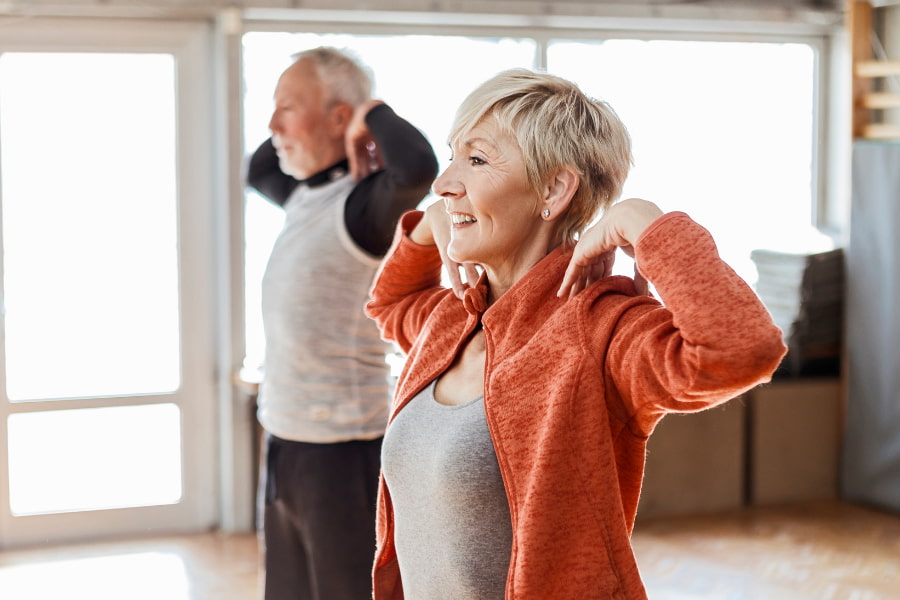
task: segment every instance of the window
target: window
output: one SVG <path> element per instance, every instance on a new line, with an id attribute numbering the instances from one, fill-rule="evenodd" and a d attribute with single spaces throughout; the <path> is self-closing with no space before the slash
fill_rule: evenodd
<path id="1" fill-rule="evenodd" d="M 11 401 L 168 392 L 180 385 L 179 309 L 175 166 L 175 66 L 171 54 L 5 53 L 0 58 L 0 130 L 2 134 L 2 202 L 7 392 Z M 46 376 L 47 365 L 52 365 L 53 377 Z M 60 100 L 60 89 L 65 90 L 65 103 Z"/>
<path id="2" fill-rule="evenodd" d="M 5 292 L 5 376 L 8 401 L 36 406 L 48 401 L 68 408 L 71 399 L 171 393 L 180 387 L 177 209 L 175 187 L 175 64 L 169 54 L 7 53 L 0 55 L 0 128 L 4 152 L 2 156 L 3 288 Z M 12 413 L 7 420 L 10 509 L 16 516 L 178 503 L 182 494 L 180 408 L 174 403 L 154 405 L 114 406 Z M 47 451 L 48 440 L 65 452 Z M 65 89 L 65 102 L 60 102 L 60 89 Z"/>
<path id="3" fill-rule="evenodd" d="M 642 39 L 552 39 L 541 42 L 542 37 L 490 38 L 415 35 L 390 36 L 253 33 L 244 36 L 246 152 L 250 152 L 266 137 L 275 80 L 294 52 L 323 43 L 353 49 L 375 71 L 376 93 L 423 130 L 435 148 L 442 167 L 447 165 L 446 135 L 457 105 L 473 87 L 501 69 L 546 64 L 548 71 L 576 81 L 587 94 L 608 101 L 627 125 L 633 138 L 635 163 L 622 195 L 652 199 L 665 210 L 683 210 L 711 231 L 725 260 L 751 284 L 757 279 L 749 251 L 762 247 L 792 250 L 800 242 L 805 250 L 831 243 L 811 227 L 815 173 L 817 49 L 812 43 L 690 41 Z M 269 208 L 258 196 L 247 195 L 247 314 L 248 366 L 258 366 L 262 360 L 262 336 L 259 321 L 258 285 L 272 239 L 280 223 L 280 210 Z M 629 273 L 632 263 L 624 256 L 617 261 L 617 272 Z"/>
<path id="4" fill-rule="evenodd" d="M 756 271 L 749 254 L 754 249 L 825 243 L 812 229 L 812 198 L 815 51 L 807 44 L 723 42 L 614 40 L 595 42 L 555 40 L 548 47 L 548 71 L 578 82 L 586 93 L 609 102 L 627 125 L 633 139 L 634 166 L 623 190 L 623 197 L 641 197 L 658 203 L 664 211 L 681 210 L 712 231 L 722 256 L 748 283 L 756 281 Z M 812 240 L 798 239 L 798 232 L 805 232 Z"/>

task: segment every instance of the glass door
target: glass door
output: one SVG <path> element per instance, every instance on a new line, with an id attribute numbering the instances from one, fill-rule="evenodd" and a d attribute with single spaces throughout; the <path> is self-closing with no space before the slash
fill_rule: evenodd
<path id="1" fill-rule="evenodd" d="M 113 35 L 117 26 L 64 27 L 61 45 L 59 27 L 39 28 L 21 42 L 0 40 L 0 206 L 3 309 L 0 354 L 0 429 L 0 547 L 139 533 L 183 531 L 208 527 L 215 519 L 214 376 L 212 269 L 204 266 L 210 255 L 209 194 L 203 194 L 202 174 L 184 140 L 207 139 L 190 130 L 196 120 L 189 97 L 203 97 L 204 85 L 184 71 L 206 57 L 191 55 L 202 32 L 170 26 L 156 35 L 143 24 L 137 36 Z M 44 31 L 53 31 L 53 45 L 40 46 Z"/>

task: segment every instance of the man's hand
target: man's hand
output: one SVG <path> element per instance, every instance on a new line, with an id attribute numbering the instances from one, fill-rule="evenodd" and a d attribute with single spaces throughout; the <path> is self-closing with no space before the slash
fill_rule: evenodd
<path id="1" fill-rule="evenodd" d="M 373 99 L 362 104 L 355 109 L 350 122 L 345 133 L 345 150 L 347 155 L 352 177 L 356 182 L 383 167 L 383 162 L 375 141 L 365 121 L 367 114 L 376 106 L 384 103 L 382 101 Z"/>

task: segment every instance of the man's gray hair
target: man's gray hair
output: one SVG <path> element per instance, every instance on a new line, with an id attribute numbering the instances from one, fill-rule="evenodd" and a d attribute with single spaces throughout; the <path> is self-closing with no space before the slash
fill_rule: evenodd
<path id="1" fill-rule="evenodd" d="M 354 107 L 358 106 L 371 98 L 373 83 L 373 77 L 370 69 L 348 50 L 343 50 L 332 47 L 323 46 L 295 53 L 292 58 L 296 61 L 303 60 L 310 60 L 314 63 L 325 90 L 327 103 L 345 103 Z"/>

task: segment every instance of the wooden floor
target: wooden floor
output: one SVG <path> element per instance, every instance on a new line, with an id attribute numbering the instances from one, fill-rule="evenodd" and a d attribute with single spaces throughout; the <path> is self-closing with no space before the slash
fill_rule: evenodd
<path id="1" fill-rule="evenodd" d="M 808 600 L 883 600 L 900 598 L 900 516 L 853 505 L 828 503 L 772 509 L 756 509 L 718 515 L 642 520 L 636 529 L 633 544 L 651 600 Z M 253 600 L 258 598 L 256 538 L 252 534 L 230 535 L 213 533 L 173 538 L 149 539 L 0 553 L 0 597 L 4 600 Z"/>
<path id="2" fill-rule="evenodd" d="M 698 518 L 660 519 L 642 523 L 633 538 L 633 545 L 651 600 L 723 599 L 740 600 L 900 600 L 900 515 L 844 504 L 828 503 L 773 509 L 756 509 L 730 514 Z"/>

